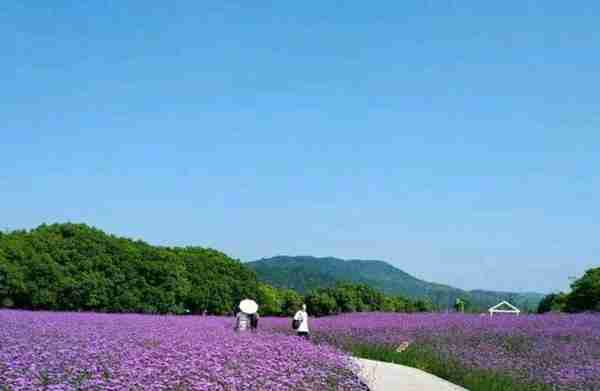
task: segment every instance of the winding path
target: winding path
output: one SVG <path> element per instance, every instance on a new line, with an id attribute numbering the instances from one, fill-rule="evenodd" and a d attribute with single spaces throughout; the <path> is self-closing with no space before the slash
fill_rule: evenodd
<path id="1" fill-rule="evenodd" d="M 361 368 L 360 375 L 370 387 L 372 391 L 467 391 L 465 388 L 461 387 L 428 373 L 418 369 L 396 364 L 358 358 L 355 358 Z"/>

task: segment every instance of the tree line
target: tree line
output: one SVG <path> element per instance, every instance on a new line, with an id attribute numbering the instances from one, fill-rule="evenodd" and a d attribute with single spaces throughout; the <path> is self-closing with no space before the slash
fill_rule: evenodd
<path id="1" fill-rule="evenodd" d="M 109 235 L 86 224 L 62 224 L 42 225 L 32 230 L 19 230 L 0 234 L 0 307 L 43 310 L 155 313 L 203 313 L 221 315 L 233 313 L 242 298 L 254 298 L 259 302 L 262 315 L 289 316 L 305 301 L 310 312 L 318 316 L 355 311 L 389 311 L 406 312 L 431 310 L 431 304 L 424 300 L 413 301 L 402 297 L 388 296 L 365 285 L 344 283 L 328 288 L 317 289 L 303 296 L 292 290 L 278 288 L 259 282 L 254 271 L 219 251 L 198 247 L 174 247 L 152 246 L 145 242 Z"/>
<path id="2" fill-rule="evenodd" d="M 293 314 L 294 308 L 304 302 L 312 315 L 322 316 L 353 312 L 370 312 L 374 311 L 387 312 L 417 312 L 432 311 L 433 307 L 430 301 L 421 299 L 417 300 L 412 300 L 399 296 L 389 296 L 364 284 L 345 282 L 338 282 L 335 286 L 314 289 L 307 294 L 302 296 L 292 290 L 286 289 L 278 289 L 266 284 L 259 284 L 259 300 L 262 314 L 278 316 Z"/>
<path id="3" fill-rule="evenodd" d="M 258 282 L 255 274 L 240 263 L 215 250 L 196 247 L 175 248 L 152 246 L 146 243 L 109 235 L 99 230 L 80 224 L 54 224 L 41 226 L 31 231 L 15 231 L 0 235 L 0 301 L 3 306 L 38 310 L 42 309 L 51 310 L 158 313 L 183 313 L 187 309 L 195 313 L 225 314 L 232 311 L 235 303 L 244 297 L 257 295 Z"/>
<path id="4" fill-rule="evenodd" d="M 543 298 L 538 307 L 538 313 L 555 312 L 568 312 L 572 313 L 581 312 L 600 312 L 600 266 L 586 271 L 582 277 L 574 281 L 571 285 L 571 292 L 567 293 L 562 292 L 552 293 Z"/>

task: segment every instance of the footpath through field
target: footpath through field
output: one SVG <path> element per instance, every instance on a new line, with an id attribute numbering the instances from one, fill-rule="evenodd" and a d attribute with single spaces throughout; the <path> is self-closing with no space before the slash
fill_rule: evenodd
<path id="1" fill-rule="evenodd" d="M 468 391 L 461 387 L 421 370 L 401 365 L 365 359 L 355 358 L 361 368 L 360 375 L 369 386 L 372 391 Z"/>

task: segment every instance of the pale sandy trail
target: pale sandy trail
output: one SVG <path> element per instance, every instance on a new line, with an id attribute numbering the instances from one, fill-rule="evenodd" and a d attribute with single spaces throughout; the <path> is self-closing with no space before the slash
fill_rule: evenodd
<path id="1" fill-rule="evenodd" d="M 364 359 L 355 358 L 361 368 L 360 375 L 370 387 L 372 391 L 468 391 L 464 388 L 453 384 L 440 378 L 418 369 L 396 364 Z"/>

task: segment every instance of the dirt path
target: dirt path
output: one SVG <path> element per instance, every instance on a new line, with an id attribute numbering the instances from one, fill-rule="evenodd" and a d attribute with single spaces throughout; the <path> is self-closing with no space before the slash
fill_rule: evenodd
<path id="1" fill-rule="evenodd" d="M 421 370 L 401 365 L 371 360 L 355 358 L 361 367 L 361 376 L 373 391 L 467 391 L 466 389 L 435 376 Z"/>

